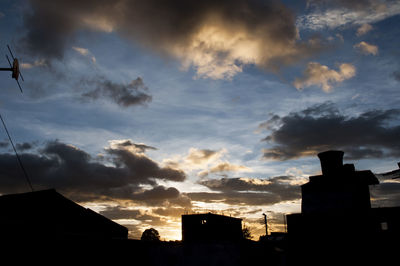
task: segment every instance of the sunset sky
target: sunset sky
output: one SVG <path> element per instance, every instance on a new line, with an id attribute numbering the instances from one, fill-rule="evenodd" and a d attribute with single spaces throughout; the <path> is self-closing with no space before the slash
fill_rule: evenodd
<path id="1" fill-rule="evenodd" d="M 400 1 L 396 0 L 246 0 L 145 0 L 84 0 L 1 0 L 0 6 L 0 67 L 7 67 L 8 43 L 21 63 L 23 95 L 8 72 L 1 72 L 0 112 L 8 127 L 35 190 L 54 188 L 67 197 L 129 228 L 130 238 L 139 238 L 145 229 L 152 227 L 158 230 L 162 239 L 171 240 L 181 239 L 181 215 L 185 213 L 213 212 L 241 218 L 256 239 L 265 232 L 262 213 L 268 214 L 270 230 L 283 231 L 283 215 L 300 211 L 301 195 L 299 186 L 307 181 L 310 175 L 320 174 L 320 165 L 316 153 L 331 149 L 344 150 L 346 163 L 354 163 L 357 170 L 370 170 L 377 174 L 399 168 L 400 151 Z M 29 187 L 18 164 L 4 129 L 0 129 L 0 194 L 27 192 Z M 400 206 L 400 183 L 395 180 L 380 178 L 381 184 L 371 188 L 373 207 Z"/>

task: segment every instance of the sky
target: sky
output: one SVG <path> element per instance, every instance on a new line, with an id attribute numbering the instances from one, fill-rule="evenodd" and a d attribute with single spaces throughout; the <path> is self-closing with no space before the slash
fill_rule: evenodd
<path id="1" fill-rule="evenodd" d="M 54 188 L 67 197 L 127 227 L 131 238 L 139 238 L 145 229 L 152 227 L 158 230 L 162 240 L 181 240 L 181 214 L 212 212 L 242 218 L 256 241 L 265 231 L 262 214 L 267 213 L 270 231 L 284 231 L 284 214 L 300 212 L 301 196 L 300 185 L 307 182 L 309 176 L 321 173 L 317 153 L 331 149 L 344 150 L 344 163 L 354 163 L 357 170 L 370 170 L 377 174 L 395 170 L 400 159 L 400 27 L 400 2 L 392 0 L 296 0 L 269 1 L 265 0 L 141 1 L 1 0 L 0 5 L 0 54 L 8 54 L 7 43 L 20 61 L 23 95 L 8 72 L 1 72 L 0 111 L 35 190 Z M 0 194 L 26 192 L 30 189 L 19 166 L 5 131 L 0 130 Z M 399 182 L 379 176 L 381 184 L 370 188 L 373 207 L 399 206 L 400 202 Z M 2 67 L 7 67 L 7 59 L 2 58 Z"/>

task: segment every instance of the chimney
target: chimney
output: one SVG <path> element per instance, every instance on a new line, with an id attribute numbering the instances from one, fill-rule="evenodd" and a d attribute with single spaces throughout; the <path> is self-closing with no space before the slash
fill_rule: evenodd
<path id="1" fill-rule="evenodd" d="M 343 166 L 343 157 L 344 153 L 345 152 L 341 151 L 329 150 L 331 151 L 327 151 L 319 153 L 318 156 L 320 160 L 321 164 L 322 172 L 323 175 L 332 175 L 336 174 L 342 170 Z"/>

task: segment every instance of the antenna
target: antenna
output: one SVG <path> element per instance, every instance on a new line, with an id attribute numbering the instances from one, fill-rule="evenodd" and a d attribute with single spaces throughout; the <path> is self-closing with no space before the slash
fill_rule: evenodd
<path id="1" fill-rule="evenodd" d="M 261 214 L 264 216 L 264 220 L 265 226 L 266 236 L 268 236 L 268 230 L 267 215 L 265 213 Z"/>
<path id="2" fill-rule="evenodd" d="M 23 93 L 23 91 L 18 79 L 21 77 L 21 80 L 24 81 L 22 74 L 19 69 L 19 62 L 17 58 L 15 58 L 9 45 L 7 45 L 7 47 L 12 59 L 13 59 L 13 63 L 11 65 L 11 62 L 7 54 L 6 53 L 6 58 L 8 62 L 10 67 L 8 68 L 0 68 L 0 71 L 11 71 L 12 73 L 12 79 L 13 77 L 16 81 L 21 93 Z"/>
<path id="3" fill-rule="evenodd" d="M 27 173 L 24 167 L 17 151 L 10 135 L 7 128 L 5 123 L 0 113 L 0 118 L 6 132 L 10 142 L 16 155 L 16 157 L 21 168 L 28 183 L 28 184 L 32 191 L 33 192 L 34 190 L 31 183 Z"/>
<path id="4" fill-rule="evenodd" d="M 8 68 L 0 68 L 0 71 L 10 71 L 12 72 L 12 76 L 16 81 L 21 93 L 23 93 L 22 89 L 18 80 L 20 76 L 22 81 L 24 81 L 23 77 L 19 69 L 19 62 L 17 58 L 15 58 L 13 54 L 9 45 L 7 45 L 8 50 L 13 60 L 12 64 L 7 54 L 6 53 L 6 58 L 8 62 L 10 67 Z M 5 130 L 9 140 L 11 144 L 17 159 L 29 186 L 32 192 L 34 191 L 33 187 L 30 181 L 28 174 L 23 165 L 20 157 L 16 149 L 8 130 L 6 125 L 0 113 L 0 119 Z"/>

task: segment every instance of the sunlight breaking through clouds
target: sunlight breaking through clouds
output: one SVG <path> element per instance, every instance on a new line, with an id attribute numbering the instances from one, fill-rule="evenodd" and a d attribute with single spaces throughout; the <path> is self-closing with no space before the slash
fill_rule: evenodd
<path id="1" fill-rule="evenodd" d="M 73 2 L 65 0 L 54 2 L 46 0 L 31 1 L 32 12 L 26 13 L 24 18 L 27 31 L 25 36 L 21 38 L 21 44 L 32 57 L 42 56 L 48 59 L 62 59 L 66 48 L 78 31 L 91 30 L 116 34 L 157 53 L 180 60 L 185 71 L 192 68 L 196 71 L 196 78 L 231 79 L 246 66 L 253 65 L 265 70 L 274 71 L 317 53 L 324 48 L 320 42 L 301 41 L 295 22 L 295 16 L 289 8 L 277 1 L 262 2 L 254 0 L 193 1 L 185 3 L 179 0 L 169 1 L 152 0 L 148 1 L 111 1 L 106 3 L 97 1 Z M 76 47 L 75 50 L 84 55 L 88 54 L 87 50 Z"/>

